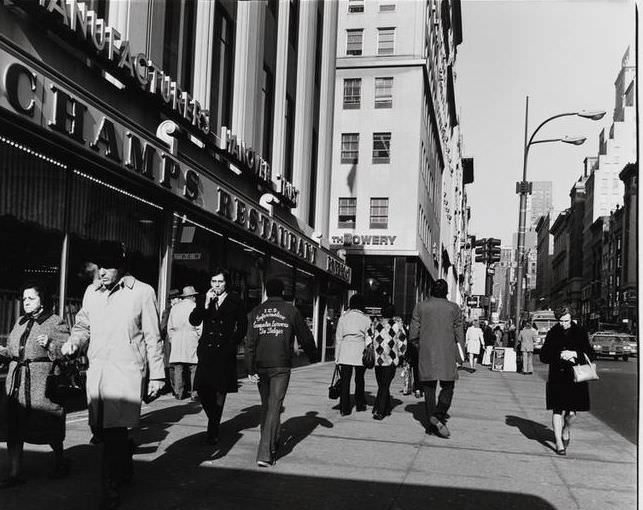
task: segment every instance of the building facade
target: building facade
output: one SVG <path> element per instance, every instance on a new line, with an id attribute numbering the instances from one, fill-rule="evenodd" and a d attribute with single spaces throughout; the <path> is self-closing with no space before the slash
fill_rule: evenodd
<path id="1" fill-rule="evenodd" d="M 332 159 L 332 185 L 330 207 L 330 229 L 331 245 L 345 253 L 353 274 L 352 289 L 365 295 L 368 305 L 375 311 L 386 302 L 393 302 L 402 316 L 408 319 L 416 302 L 428 295 L 431 283 L 440 277 L 448 280 L 452 298 L 462 303 L 471 259 L 461 253 L 466 247 L 468 218 L 465 185 L 473 181 L 473 164 L 462 163 L 462 142 L 455 105 L 454 68 L 457 48 L 462 39 L 459 1 L 390 1 L 374 2 L 350 0 L 339 2 L 336 84 L 334 151 Z"/>
<path id="2" fill-rule="evenodd" d="M 623 236 L 622 241 L 623 267 L 621 279 L 621 286 L 619 290 L 621 294 L 619 319 L 629 332 L 638 335 L 638 228 L 638 164 L 627 164 L 619 176 L 624 183 L 625 188 L 623 213 Z"/>
<path id="3" fill-rule="evenodd" d="M 80 2 L 32 1 L 0 5 L 0 152 L 1 164 L 0 239 L 15 248 L 2 256 L 1 334 L 5 336 L 16 314 L 19 285 L 30 276 L 44 279 L 57 291 L 57 311 L 71 321 L 92 274 L 85 267 L 102 240 L 117 240 L 127 245 L 131 274 L 155 287 L 162 310 L 170 288 L 194 285 L 201 293 L 209 287 L 209 276 L 218 265 L 231 270 L 231 290 L 240 294 L 249 309 L 262 299 L 265 278 L 278 277 L 285 281 L 287 296 L 301 309 L 322 349 L 333 316 L 342 307 L 351 271 L 328 247 L 328 206 L 335 78 L 336 4 L 322 1 L 212 2 L 133 0 Z"/>

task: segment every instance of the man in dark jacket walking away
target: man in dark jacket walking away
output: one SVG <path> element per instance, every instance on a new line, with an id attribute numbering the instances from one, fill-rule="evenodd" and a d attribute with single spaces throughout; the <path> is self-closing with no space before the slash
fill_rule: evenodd
<path id="1" fill-rule="evenodd" d="M 458 348 L 456 344 L 460 344 L 460 353 L 463 341 L 462 314 L 458 305 L 446 299 L 448 288 L 446 281 L 442 279 L 435 282 L 431 290 L 432 297 L 428 300 L 417 304 L 413 312 L 409 339 L 419 345 L 419 377 L 425 397 L 426 415 L 429 423 L 426 427 L 428 433 L 432 432 L 441 437 L 447 438 L 451 435 L 445 424 L 452 399 L 457 372 L 456 364 Z M 439 380 L 441 389 L 436 406 L 436 388 Z"/>
<path id="2" fill-rule="evenodd" d="M 291 372 L 294 336 L 312 363 L 318 361 L 318 355 L 312 334 L 301 314 L 292 304 L 285 301 L 282 297 L 284 285 L 280 279 L 271 279 L 266 282 L 267 300 L 253 309 L 249 314 L 248 323 L 249 327 L 246 338 L 245 359 L 249 380 L 258 384 L 262 405 L 261 437 L 257 455 L 257 463 L 261 468 L 273 465 L 275 461 L 280 424 L 281 408 L 287 389 Z"/>

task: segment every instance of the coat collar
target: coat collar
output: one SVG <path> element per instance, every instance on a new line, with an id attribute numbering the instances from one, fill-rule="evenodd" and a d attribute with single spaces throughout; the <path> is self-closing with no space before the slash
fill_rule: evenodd
<path id="1" fill-rule="evenodd" d="M 112 292 L 116 291 L 117 289 L 126 287 L 132 289 L 134 285 L 136 280 L 133 276 L 129 274 L 125 274 L 112 289 Z M 97 291 L 102 291 L 107 290 L 99 280 L 98 282 L 92 284 Z"/>
<path id="2" fill-rule="evenodd" d="M 41 326 L 47 319 L 53 315 L 53 311 L 44 311 L 36 317 L 35 316 L 35 321 Z M 22 325 L 29 321 L 32 317 L 31 314 L 24 314 L 19 320 L 19 324 Z"/>

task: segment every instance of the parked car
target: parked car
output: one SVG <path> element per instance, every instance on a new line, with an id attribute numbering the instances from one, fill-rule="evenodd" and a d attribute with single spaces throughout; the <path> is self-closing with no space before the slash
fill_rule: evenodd
<path id="1" fill-rule="evenodd" d="M 635 336 L 614 331 L 600 331 L 590 336 L 590 343 L 594 350 L 595 356 L 611 357 L 615 359 L 621 358 L 626 362 L 630 356 L 638 356 L 638 342 Z"/>

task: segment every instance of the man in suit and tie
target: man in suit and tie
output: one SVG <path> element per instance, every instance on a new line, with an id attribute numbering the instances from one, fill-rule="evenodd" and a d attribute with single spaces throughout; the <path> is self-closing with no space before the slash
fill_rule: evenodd
<path id="1" fill-rule="evenodd" d="M 453 395 L 457 371 L 456 362 L 459 343 L 461 351 L 463 341 L 462 312 L 457 304 L 447 300 L 448 286 L 445 280 L 439 279 L 432 286 L 430 299 L 417 304 L 413 312 L 409 337 L 419 348 L 419 380 L 425 396 L 425 407 L 428 423 L 426 427 L 427 433 L 433 433 L 447 439 L 450 435 L 446 422 Z M 438 380 L 440 384 L 440 393 L 436 405 L 436 389 Z"/>
<path id="2" fill-rule="evenodd" d="M 218 442 L 219 427 L 227 394 L 238 392 L 236 360 L 237 347 L 242 341 L 247 331 L 247 318 L 244 304 L 238 296 L 227 291 L 230 282 L 229 271 L 217 267 L 210 281 L 211 288 L 206 292 L 204 303 L 198 303 L 190 315 L 189 320 L 193 326 L 203 325 L 202 334 L 198 344 L 197 353 L 198 360 L 195 379 L 195 387 L 204 410 L 208 418 L 207 442 L 214 445 Z"/>

